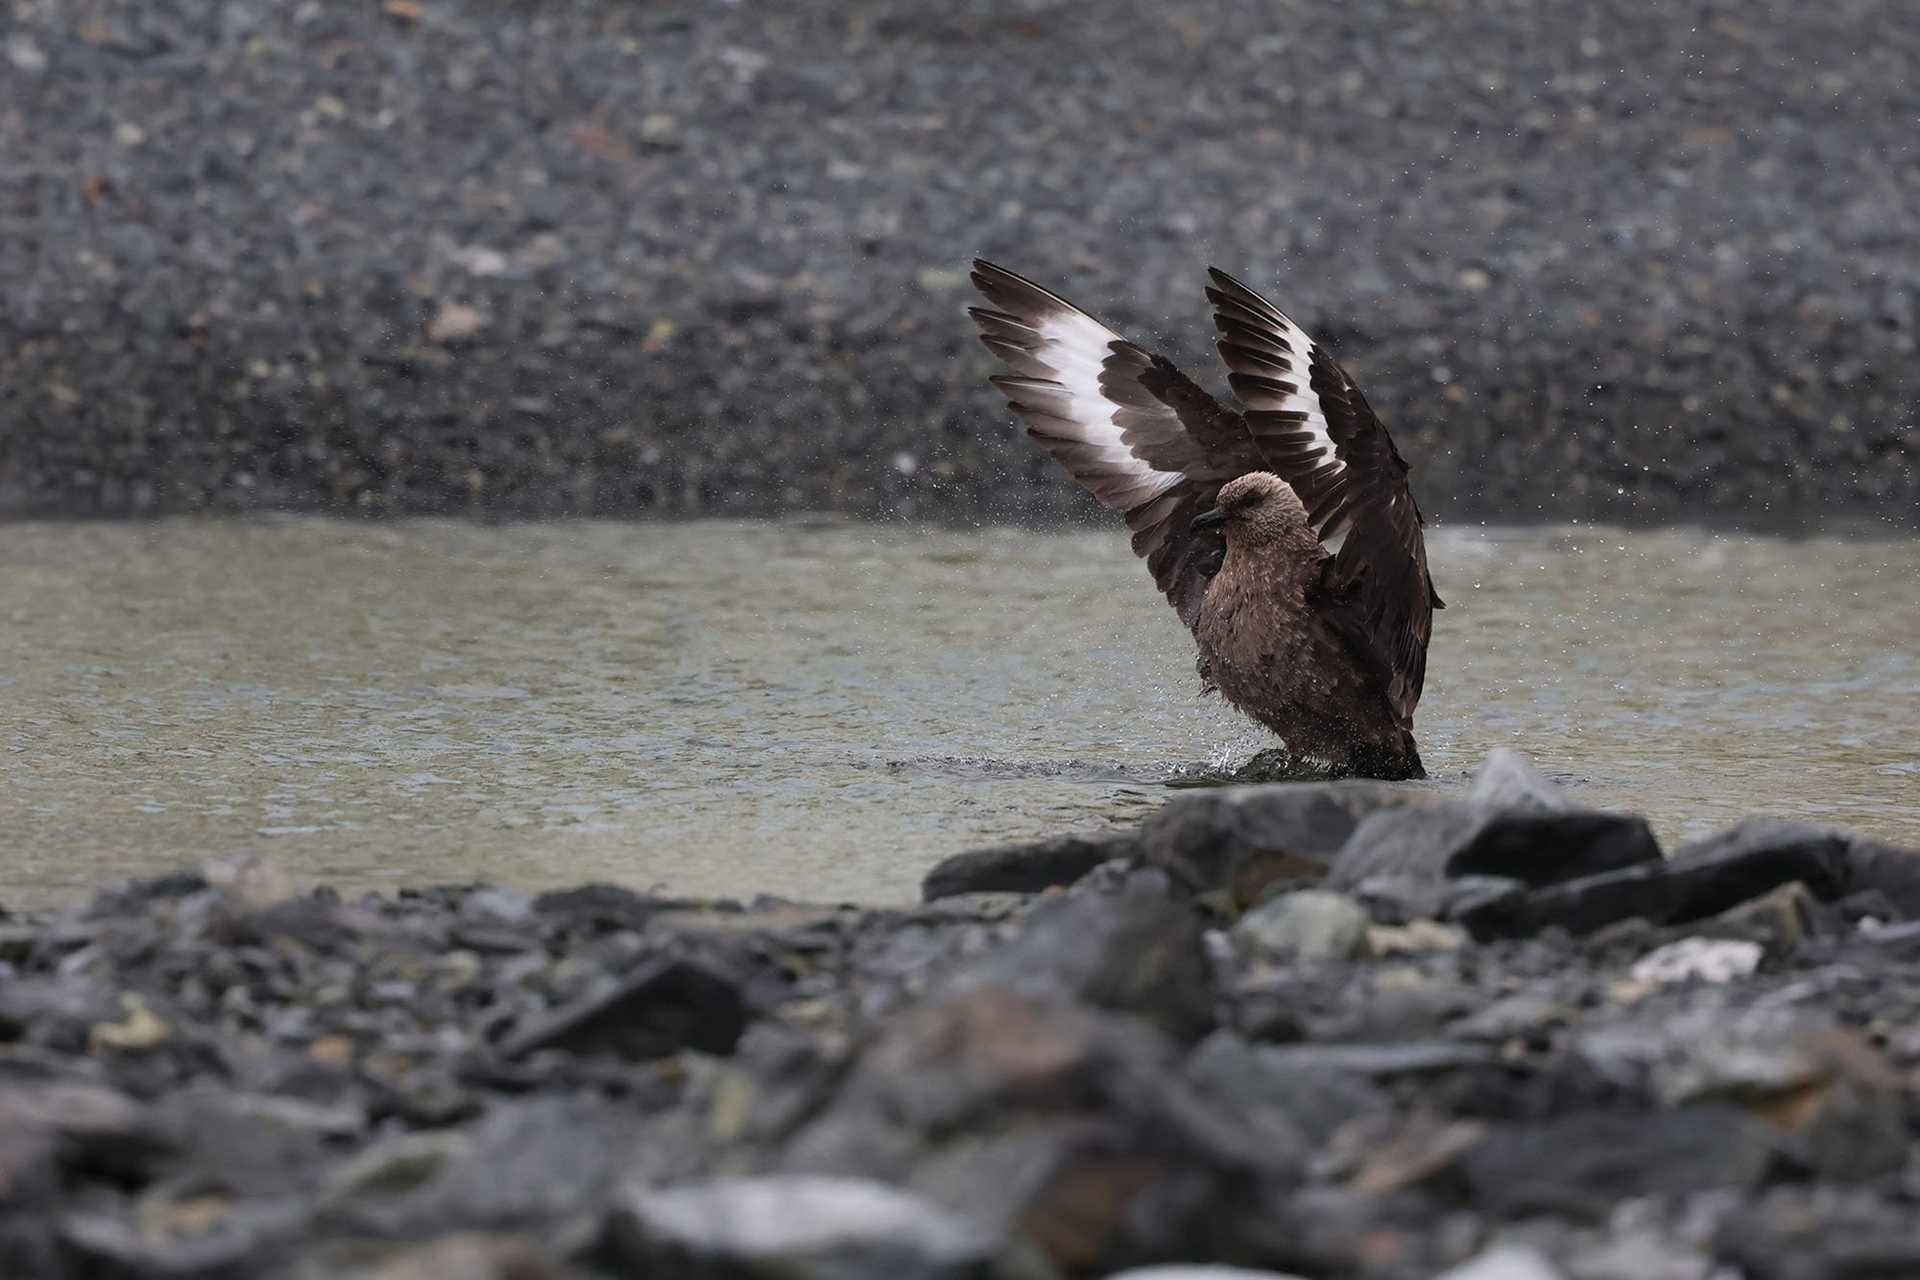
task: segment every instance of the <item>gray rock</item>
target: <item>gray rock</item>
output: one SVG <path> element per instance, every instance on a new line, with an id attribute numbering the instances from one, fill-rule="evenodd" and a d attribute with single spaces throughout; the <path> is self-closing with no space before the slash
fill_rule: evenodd
<path id="1" fill-rule="evenodd" d="M 942 860 L 927 873 L 922 883 L 922 900 L 930 901 L 967 893 L 994 892 L 1036 893 L 1048 888 L 1071 885 L 1103 862 L 1131 855 L 1138 845 L 1131 835 L 1095 837 L 1069 835 L 1051 839 L 965 851 Z"/>
<path id="2" fill-rule="evenodd" d="M 1040 996 L 1064 996 L 1104 1008 L 1143 1016 L 1180 1040 L 1195 1040 L 1213 1026 L 1212 969 L 1204 948 L 1202 922 L 1190 904 L 1173 896 L 1163 874 L 1149 870 L 1133 873 L 1114 890 L 1084 890 L 1041 902 L 1029 912 L 1017 937 L 960 976 L 961 985 L 988 985 Z"/>
<path id="3" fill-rule="evenodd" d="M 996 1231 L 1025 1237 L 1057 1264 L 1083 1274 L 1149 1257 L 1200 1256 L 1226 1246 L 1223 1232 L 1236 1207 L 1257 1221 L 1258 1187 L 1296 1176 L 1306 1152 L 1284 1128 L 1253 1128 L 1184 1077 L 1176 1047 L 1145 1022 L 983 986 L 903 1013 L 861 1052 L 833 1097 L 779 1153 L 784 1170 L 876 1177 L 918 1191 Z"/>
<path id="4" fill-rule="evenodd" d="M 1794 881 L 1719 914 L 1710 921 L 1715 932 L 1736 932 L 1761 942 L 1770 950 L 1779 953 L 1790 951 L 1815 933 L 1835 927 L 1835 922 L 1822 912 L 1819 902 L 1803 883 Z"/>
<path id="5" fill-rule="evenodd" d="M 1853 864 L 1856 847 L 1845 833 L 1794 824 L 1753 821 L 1681 847 L 1668 862 L 1654 861 L 1572 879 L 1470 912 L 1464 919 L 1477 934 L 1527 934 L 1555 925 L 1583 934 L 1634 916 L 1661 925 L 1684 924 L 1716 915 L 1796 881 L 1822 901 L 1830 901 L 1856 889 L 1891 887 L 1901 893 L 1900 874 L 1909 868 L 1904 857 L 1882 851 L 1884 846 L 1861 846 L 1859 870 Z"/>
<path id="6" fill-rule="evenodd" d="M 1767 1280 L 1874 1280 L 1881 1278 L 1920 1276 L 1920 1227 L 1904 1197 L 1835 1194 L 1830 1187 L 1777 1187 L 1751 1202 L 1735 1206 L 1721 1217 L 1710 1243 L 1716 1257 L 1739 1276 Z"/>
<path id="7" fill-rule="evenodd" d="M 1575 1052 L 1605 1078 L 1667 1105 L 1732 1100 L 1761 1109 L 1776 1120 L 1780 1152 L 1821 1177 L 1838 1182 L 1860 1181 L 1897 1169 L 1906 1159 L 1902 1079 L 1867 1041 L 1824 1014 L 1757 1002 L 1743 1009 L 1697 1004 L 1674 1013 L 1651 1009 L 1581 1033 L 1574 1039 Z"/>
<path id="8" fill-rule="evenodd" d="M 340 1171 L 327 1201 L 330 1223 L 368 1234 L 417 1236 L 448 1231 L 493 1230 L 537 1223 L 549 1227 L 598 1220 L 609 1198 L 638 1159 L 644 1118 L 631 1107 L 593 1097 L 558 1094 L 499 1104 L 435 1153 L 426 1142 L 374 1150 Z"/>
<path id="9" fill-rule="evenodd" d="M 1373 919 L 1395 924 L 1423 920 L 1452 921 L 1493 914 L 1520 900 L 1528 886 L 1518 879 L 1475 875 L 1437 880 L 1417 875 L 1370 875 L 1348 890 L 1364 906 Z"/>
<path id="10" fill-rule="evenodd" d="M 980 1126 L 928 1146 L 902 1185 L 1002 1238 L 1069 1233 L 1073 1230 L 1070 1207 L 1058 1205 L 1051 1188 L 1083 1181 L 1111 1185 L 1125 1163 L 1098 1149 L 1103 1141 L 1097 1124 L 1090 1126 L 1064 1117 L 1031 1118 L 1012 1127 Z M 1092 1236 L 1117 1236 L 1110 1206 L 1091 1215 Z M 1103 1253 L 1113 1248 L 1110 1239 L 1102 1238 L 1092 1246 Z"/>
<path id="11" fill-rule="evenodd" d="M 1393 1110 L 1392 1098 L 1364 1074 L 1350 1070 L 1348 1062 L 1314 1062 L 1287 1048 L 1249 1044 L 1231 1032 L 1217 1032 L 1195 1049 L 1186 1066 L 1186 1076 L 1200 1094 L 1215 1099 L 1263 1141 L 1282 1149 L 1287 1146 L 1314 1148 L 1324 1145 L 1340 1128 L 1357 1117 L 1385 1115 Z"/>
<path id="12" fill-rule="evenodd" d="M 1907 918 L 1920 918 L 1920 849 L 1890 845 L 1847 832 L 1840 833 L 1845 841 L 1846 885 L 1843 896 L 1877 891 L 1889 901 Z"/>
<path id="13" fill-rule="evenodd" d="M 611 1219 L 611 1247 L 622 1263 L 643 1273 L 727 1280 L 984 1280 L 998 1274 L 999 1241 L 962 1217 L 884 1183 L 854 1178 L 788 1175 L 721 1179 L 677 1187 L 630 1186 L 621 1192 Z"/>
<path id="14" fill-rule="evenodd" d="M 1173 799 L 1143 823 L 1139 836 L 1143 858 L 1164 869 L 1183 887 L 1195 893 L 1223 892 L 1241 907 L 1253 904 L 1274 881 L 1321 879 L 1361 818 L 1379 809 L 1432 802 L 1432 794 L 1401 785 L 1358 780 L 1323 783 L 1231 787 L 1196 792 Z"/>
<path id="15" fill-rule="evenodd" d="M 640 930 L 657 914 L 681 905 L 674 900 L 643 893 L 618 885 L 592 883 L 546 892 L 533 899 L 533 910 L 541 916 L 560 921 L 573 930 L 609 931 L 617 929 Z"/>
<path id="16" fill-rule="evenodd" d="M 1291 959 L 1318 960 L 1346 960 L 1366 952 L 1369 916 L 1353 899 L 1334 892 L 1301 890 L 1272 896 L 1246 913 L 1233 927 L 1232 938 L 1243 954 L 1254 959 L 1279 963 Z"/>
<path id="17" fill-rule="evenodd" d="M 176 1135 L 179 1151 L 174 1173 L 210 1190 L 221 1188 L 233 1193 L 251 1195 L 288 1194 L 305 1189 L 317 1179 L 324 1166 L 323 1156 L 343 1141 L 360 1137 L 367 1125 L 367 1117 L 357 1106 L 322 1107 L 293 1098 L 231 1093 L 207 1081 L 168 1097 L 154 1107 L 155 1117 Z"/>
<path id="18" fill-rule="evenodd" d="M 33 1082 L 9 1083 L 0 1078 L 0 1184 L 24 1202 L 34 1190 L 53 1191 L 70 1167 L 136 1184 L 145 1183 L 181 1152 L 181 1133 L 152 1110 L 117 1090 L 84 1083 Z"/>
<path id="19" fill-rule="evenodd" d="M 1495 1043 L 1534 1034 L 1551 1025 L 1568 1021 L 1575 1016 L 1576 1010 L 1542 992 L 1524 991 L 1497 999 L 1447 1027 L 1449 1035 L 1456 1038 Z"/>
<path id="20" fill-rule="evenodd" d="M 514 1059 L 549 1047 L 579 1054 L 609 1054 L 631 1059 L 658 1057 L 686 1047 L 720 1055 L 731 1051 L 747 1024 L 747 1011 L 741 989 L 731 978 L 702 963 L 678 957 L 662 957 L 646 961 L 624 977 L 592 990 L 562 1008 L 535 1018 L 509 1035 L 499 1047 L 503 1056 Z"/>
<path id="21" fill-rule="evenodd" d="M 113 992 L 81 976 L 59 979 L 11 975 L 0 983 L 0 1040 L 11 1042 L 24 1041 L 58 1049 L 78 1049 L 87 1045 L 93 1025 L 116 1021 L 126 1013 Z"/>
<path id="22" fill-rule="evenodd" d="M 1610 1020 L 1587 1025 L 1573 1038 L 1572 1049 L 1603 1078 L 1669 1106 L 1714 1099 L 1763 1097 L 1783 1094 L 1811 1085 L 1824 1077 L 1828 1067 L 1820 1045 L 1836 1028 L 1830 1019 L 1817 1013 L 1764 1005 L 1731 1007 L 1726 994 L 1715 990 L 1713 1000 L 1700 999 L 1681 1008 L 1639 1007 Z"/>
<path id="23" fill-rule="evenodd" d="M 1843 1074 L 1828 1077 L 1818 1088 L 1801 1097 L 1784 1100 L 1779 1112 L 1791 1128 L 1786 1150 L 1799 1165 L 1819 1181 L 1841 1184 L 1867 1182 L 1899 1171 L 1907 1164 L 1910 1154 L 1906 1131 L 1906 1092 L 1903 1083 L 1890 1075 L 1869 1079 Z"/>
<path id="24" fill-rule="evenodd" d="M 1429 975 L 1418 963 L 1374 967 L 1365 982 L 1352 984 L 1350 996 L 1331 1010 L 1304 1013 L 1302 1022 L 1315 1042 L 1388 1043 L 1411 1043 L 1438 1039 L 1449 1025 L 1472 1011 L 1480 1002 L 1477 991 L 1440 973 Z M 1451 966 L 1432 966 L 1441 971 Z"/>
<path id="25" fill-rule="evenodd" d="M 1335 888 L 1353 888 L 1373 877 L 1404 877 L 1432 882 L 1471 876 L 1511 879 L 1538 886 L 1660 861 L 1661 852 L 1645 820 L 1634 816 L 1575 810 L 1489 809 L 1469 802 L 1445 802 L 1376 812 L 1363 819 L 1335 857 L 1328 881 Z"/>
<path id="26" fill-rule="evenodd" d="M 1475 775 L 1468 793 L 1468 801 L 1490 809 L 1516 809 L 1540 812 L 1560 812 L 1570 810 L 1574 806 L 1557 785 L 1536 769 L 1524 756 L 1510 748 L 1496 747 L 1491 750 Z"/>
<path id="27" fill-rule="evenodd" d="M 1476 1206 L 1497 1215 L 1563 1214 L 1601 1222 L 1621 1200 L 1643 1195 L 1676 1194 L 1723 1188 L 1742 1190 L 1758 1185 L 1781 1146 L 1777 1129 L 1739 1107 L 1705 1105 L 1658 1114 L 1599 1111 L 1571 1114 L 1534 1124 L 1496 1129 L 1464 1156 L 1462 1166 Z"/>

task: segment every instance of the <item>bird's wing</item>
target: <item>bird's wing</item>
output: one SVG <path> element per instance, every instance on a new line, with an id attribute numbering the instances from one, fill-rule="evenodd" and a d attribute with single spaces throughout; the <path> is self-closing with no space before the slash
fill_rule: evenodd
<path id="1" fill-rule="evenodd" d="M 1374 646 L 1389 673 L 1388 695 L 1396 715 L 1408 723 L 1421 695 L 1433 610 L 1445 606 L 1434 591 L 1428 571 L 1420 513 L 1407 482 L 1408 468 L 1382 424 L 1343 368 L 1284 314 L 1251 289 L 1217 269 L 1209 269 L 1218 349 L 1230 372 L 1230 385 L 1246 408 L 1245 420 L 1267 467 L 1295 487 L 1322 542 L 1345 536 L 1328 569 L 1322 609 L 1341 611 L 1339 630 Z"/>
<path id="2" fill-rule="evenodd" d="M 1218 568 L 1225 549 L 1217 528 L 1191 529 L 1191 519 L 1209 506 L 1224 481 L 1261 465 L 1241 417 L 1217 402 L 1165 359 L 1132 344 L 1063 299 L 1020 276 L 985 261 L 975 261 L 971 280 L 991 306 L 970 308 L 984 344 L 1013 371 L 990 379 L 1026 424 L 1029 434 L 1104 506 L 1122 513 L 1131 529 L 1133 550 L 1145 559 L 1156 583 L 1190 628 L 1195 622 L 1206 583 Z"/>

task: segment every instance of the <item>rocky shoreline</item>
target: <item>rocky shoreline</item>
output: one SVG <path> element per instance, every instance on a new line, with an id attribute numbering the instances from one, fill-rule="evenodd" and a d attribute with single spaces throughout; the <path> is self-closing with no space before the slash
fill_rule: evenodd
<path id="1" fill-rule="evenodd" d="M 1639 819 L 1581 811 L 1516 757 L 1496 752 L 1464 796 L 1357 781 L 1227 788 L 1183 793 L 1130 832 L 959 855 L 929 873 L 925 903 L 904 908 L 686 901 L 597 885 L 537 895 L 464 885 L 345 901 L 258 864 L 221 864 L 109 890 L 68 911 L 0 917 L 0 1274 L 41 1277 L 547 1277 L 1066 1278 L 1158 1265 L 1228 1264 L 1314 1280 L 1826 1280 L 1920 1274 L 1912 1132 L 1920 1117 L 1920 853 L 1821 828 L 1754 822 L 1663 855 Z"/>

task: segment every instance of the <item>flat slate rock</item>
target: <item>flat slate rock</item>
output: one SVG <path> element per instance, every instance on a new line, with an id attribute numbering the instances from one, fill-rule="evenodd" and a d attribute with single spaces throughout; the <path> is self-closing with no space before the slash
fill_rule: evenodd
<path id="1" fill-rule="evenodd" d="M 1501 902 L 1519 899 L 1529 888 L 1521 881 L 1505 877 L 1475 876 L 1435 879 L 1425 875 L 1370 875 L 1348 890 L 1378 924 L 1399 925 L 1422 920 L 1437 921 L 1460 921 L 1473 913 L 1489 910 Z"/>
<path id="2" fill-rule="evenodd" d="M 1102 863 L 1131 856 L 1138 848 L 1132 834 L 1096 836 L 1068 835 L 1050 839 L 969 850 L 943 859 L 928 872 L 922 882 L 922 899 L 929 902 L 962 894 L 988 892 L 1036 893 L 1049 888 L 1071 885 Z"/>
<path id="3" fill-rule="evenodd" d="M 505 1058 L 518 1058 L 541 1049 L 558 1048 L 577 1054 L 609 1054 L 630 1059 L 655 1058 L 686 1047 L 720 1055 L 731 1051 L 747 1024 L 747 1011 L 740 987 L 730 978 L 699 962 L 673 956 L 649 960 L 621 979 L 533 1020 L 508 1036 L 498 1048 Z"/>
<path id="4" fill-rule="evenodd" d="M 1920 855 L 1828 828 L 1756 819 L 1681 847 L 1670 860 L 1637 865 L 1553 884 L 1464 913 L 1462 918 L 1478 935 L 1527 935 L 1555 925 L 1584 934 L 1635 916 L 1660 925 L 1684 924 L 1719 914 L 1798 881 L 1817 900 L 1828 901 L 1873 890 L 1902 912 L 1920 912 Z"/>
<path id="5" fill-rule="evenodd" d="M 1172 893 L 1163 873 L 1143 868 L 1111 890 L 1083 890 L 1039 903 L 1030 911 L 1014 939 L 981 960 L 961 977 L 962 984 L 997 986 L 1031 995 L 1064 996 L 1101 1008 L 1143 1017 L 1179 1040 L 1194 1041 L 1211 1028 L 1213 1020 L 1212 973 L 1203 943 L 1202 921 L 1190 903 Z"/>
<path id="6" fill-rule="evenodd" d="M 1251 906 L 1273 882 L 1322 879 L 1362 819 L 1379 810 L 1435 803 L 1434 794 L 1415 787 L 1361 779 L 1318 783 L 1290 783 L 1214 789 L 1183 795 L 1169 802 L 1142 824 L 1139 835 L 1140 853 L 1147 863 L 1162 868 L 1181 886 L 1195 893 L 1226 892 L 1238 906 Z"/>
<path id="7" fill-rule="evenodd" d="M 600 930 L 641 929 L 657 914 L 679 906 L 694 905 L 639 892 L 623 886 L 600 883 L 591 883 L 543 893 L 533 900 L 531 907 L 538 914 L 561 921 L 572 927 Z"/>
<path id="8" fill-rule="evenodd" d="M 1571 809 L 1491 808 L 1469 801 L 1448 800 L 1414 807 L 1387 809 L 1370 814 L 1358 824 L 1334 858 L 1328 879 L 1333 888 L 1353 888 L 1374 877 L 1435 881 L 1473 876 L 1515 880 L 1534 887 L 1661 861 L 1661 851 L 1646 821 L 1637 816 Z"/>

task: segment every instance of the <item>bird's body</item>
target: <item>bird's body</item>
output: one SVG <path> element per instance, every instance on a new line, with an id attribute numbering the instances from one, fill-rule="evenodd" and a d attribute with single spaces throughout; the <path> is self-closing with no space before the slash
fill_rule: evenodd
<path id="1" fill-rule="evenodd" d="M 1208 292 L 1242 413 L 1223 407 L 1166 361 L 1126 341 L 1059 297 L 993 264 L 976 261 L 973 281 L 993 307 L 972 309 L 984 343 L 1014 371 L 994 378 L 1035 439 L 1104 505 L 1124 513 L 1137 551 L 1196 638 L 1203 685 L 1282 736 L 1290 751 L 1340 772 L 1387 778 L 1424 776 L 1410 728 L 1422 687 L 1432 608 L 1443 607 L 1428 578 L 1419 512 L 1405 483 L 1406 464 L 1346 373 L 1270 303 L 1218 271 Z"/>
<path id="2" fill-rule="evenodd" d="M 1221 489 L 1219 510 L 1228 511 L 1245 495 L 1261 495 L 1250 516 L 1228 535 L 1223 563 L 1207 583 L 1193 627 L 1203 678 L 1234 706 L 1279 734 L 1294 753 L 1369 776 L 1420 776 L 1422 769 L 1410 732 L 1410 719 L 1397 716 L 1384 692 L 1379 666 L 1321 616 L 1320 587 L 1334 560 L 1318 540 L 1294 492 L 1270 473 L 1254 472 Z"/>

